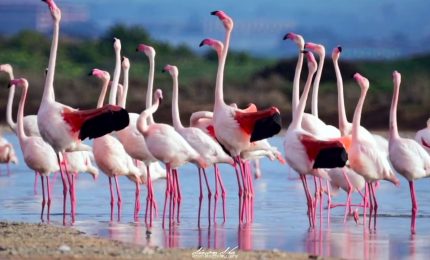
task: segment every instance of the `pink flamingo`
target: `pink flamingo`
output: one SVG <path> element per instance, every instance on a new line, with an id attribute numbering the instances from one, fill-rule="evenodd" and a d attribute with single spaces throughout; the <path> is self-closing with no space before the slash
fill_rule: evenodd
<path id="1" fill-rule="evenodd" d="M 111 222 L 113 219 L 113 206 L 115 202 L 112 184 L 112 178 L 114 178 L 117 193 L 118 221 L 120 221 L 122 200 L 118 179 L 118 176 L 126 176 L 136 184 L 136 192 L 134 217 L 137 221 L 140 205 L 140 188 L 142 172 L 134 165 L 131 157 L 127 154 L 122 145 L 118 140 L 109 134 L 94 139 L 93 146 L 93 151 L 96 163 L 101 170 L 108 176 L 109 180 L 110 191 L 111 199 L 110 203 L 111 209 Z M 97 108 L 102 106 L 109 82 L 110 77 L 108 72 L 95 69 L 93 69 L 91 75 L 95 76 L 103 81 L 103 87 L 98 101 Z M 118 84 L 119 83 L 114 81 L 112 85 Z M 115 88 L 111 86 L 111 92 Z M 113 95 L 113 100 L 115 100 L 115 95 Z"/>
<path id="2" fill-rule="evenodd" d="M 7 167 L 7 174 L 10 175 L 10 169 L 9 164 L 11 163 L 16 164 L 18 163 L 18 159 L 16 156 L 15 151 L 12 145 L 6 139 L 1 136 L 0 137 L 0 163 L 6 163 Z"/>
<path id="3" fill-rule="evenodd" d="M 172 111 L 173 125 L 175 129 L 205 160 L 208 165 L 212 165 L 218 163 L 225 163 L 233 165 L 234 161 L 230 156 L 225 153 L 220 145 L 215 140 L 198 128 L 194 127 L 184 127 L 181 122 L 179 114 L 178 99 L 178 70 L 176 66 L 166 65 L 163 70 L 169 72 L 172 77 L 173 81 Z M 198 168 L 199 174 L 200 191 L 199 202 L 198 225 L 200 227 L 200 214 L 203 195 L 201 183 L 201 172 L 203 172 L 208 192 L 208 212 L 209 224 L 210 222 L 210 218 L 211 192 L 205 170 L 202 168 Z M 225 197 L 225 192 L 223 192 L 223 210 L 224 222 L 225 220 L 225 205 L 224 201 Z M 215 184 L 217 184 L 219 180 L 219 173 L 215 170 Z M 214 220 L 216 217 L 216 208 L 215 206 L 214 215 Z M 215 205 L 217 202 L 215 199 Z"/>
<path id="4" fill-rule="evenodd" d="M 358 73 L 355 73 L 354 77 L 361 89 L 361 94 L 355 110 L 353 120 L 351 145 L 348 153 L 349 157 L 350 166 L 354 171 L 363 176 L 367 184 L 365 191 L 365 200 L 363 210 L 363 216 L 365 216 L 368 199 L 367 195 L 369 190 L 370 203 L 369 222 L 369 229 L 371 225 L 371 221 L 372 211 L 374 211 L 374 228 L 376 228 L 376 220 L 378 204 L 377 205 L 376 195 L 372 183 L 379 180 L 387 180 L 398 186 L 400 183 L 390 166 L 388 159 L 379 152 L 376 142 L 373 138 L 366 138 L 366 135 L 360 130 L 360 126 L 362 109 L 367 91 L 369 87 L 369 81 Z"/>
<path id="5" fill-rule="evenodd" d="M 149 150 L 154 157 L 166 164 L 166 187 L 163 214 L 163 220 L 162 224 L 164 229 L 164 222 L 166 211 L 167 200 L 169 197 L 169 225 L 174 218 L 176 203 L 178 211 L 177 218 L 179 222 L 179 211 L 181 199 L 181 195 L 179 192 L 179 182 L 176 169 L 187 162 L 192 162 L 198 164 L 199 167 L 206 168 L 207 165 L 203 157 L 202 158 L 172 126 L 165 124 L 158 123 L 148 124 L 147 120 L 150 115 L 156 112 L 163 94 L 160 90 L 155 91 L 155 103 L 141 113 L 137 121 L 137 128 L 144 136 Z M 148 195 L 149 197 L 153 196 L 153 190 L 148 190 Z M 152 200 L 147 199 L 147 203 L 151 204 Z M 152 224 L 152 212 L 150 220 Z M 152 210 L 152 205 L 149 205 L 150 209 Z"/>
<path id="6" fill-rule="evenodd" d="M 418 209 L 418 204 L 416 198 L 414 180 L 430 176 L 430 156 L 415 140 L 406 138 L 401 138 L 398 131 L 397 122 L 397 109 L 400 85 L 401 81 L 401 74 L 394 70 L 393 75 L 394 88 L 390 112 L 390 122 L 389 153 L 389 158 L 395 170 L 400 174 L 407 179 L 409 183 L 412 205 L 411 227 L 411 231 L 414 235 L 416 226 L 415 222 Z"/>
<path id="7" fill-rule="evenodd" d="M 28 83 L 26 79 L 23 78 L 11 80 L 10 85 L 15 85 L 23 88 L 19 105 L 17 119 L 17 127 L 16 129 L 19 141 L 23 154 L 24 160 L 29 168 L 40 173 L 43 197 L 42 201 L 41 220 L 43 221 L 44 210 L 47 201 L 47 220 L 49 221 L 51 203 L 51 196 L 49 180 L 49 174 L 59 170 L 59 165 L 57 161 L 57 157 L 55 152 L 51 146 L 45 142 L 44 142 L 42 138 L 38 136 L 28 136 L 24 130 L 24 107 L 27 95 Z M 44 181 L 46 178 L 47 200 L 45 200 L 45 185 Z"/>
<path id="8" fill-rule="evenodd" d="M 64 172 L 61 166 L 63 162 L 67 170 L 67 163 L 62 154 L 67 151 L 89 150 L 91 149 L 87 146 L 79 142 L 87 137 L 92 138 L 100 137 L 112 131 L 121 129 L 128 125 L 129 121 L 128 114 L 124 109 L 113 105 L 108 105 L 101 108 L 90 110 L 78 110 L 55 101 L 54 89 L 53 85 L 58 44 L 59 28 L 61 17 L 61 11 L 54 2 L 53 0 L 43 0 L 48 4 L 53 20 L 54 29 L 48 68 L 41 104 L 38 111 L 37 119 L 39 130 L 43 139 L 52 146 L 57 155 L 63 183 L 63 222 L 65 225 L 65 219 L 67 188 Z M 74 221 L 74 207 L 72 204 L 72 221 Z"/>
<path id="9" fill-rule="evenodd" d="M 427 121 L 427 125 L 426 128 L 422 129 L 417 132 L 415 136 L 415 140 L 426 150 L 426 152 L 430 154 L 430 117 Z"/>

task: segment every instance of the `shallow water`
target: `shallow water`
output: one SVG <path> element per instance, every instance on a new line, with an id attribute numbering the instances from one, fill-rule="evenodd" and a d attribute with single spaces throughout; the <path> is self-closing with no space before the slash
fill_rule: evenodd
<path id="1" fill-rule="evenodd" d="M 76 228 L 89 234 L 144 245 L 170 247 L 215 249 L 221 251 L 237 247 L 243 250 L 266 249 L 278 249 L 296 252 L 307 252 L 311 254 L 350 258 L 402 259 L 407 258 L 423 258 L 430 253 L 430 201 L 428 180 L 420 180 L 416 182 L 416 189 L 419 206 L 419 213 L 417 219 L 417 234 L 410 235 L 410 211 L 411 205 L 408 185 L 402 177 L 400 189 L 389 183 L 383 182 L 377 192 L 379 205 L 376 231 L 371 231 L 362 224 L 356 224 L 352 218 L 343 224 L 343 208 L 332 208 L 330 222 L 327 221 L 327 213 L 325 209 L 316 229 L 309 230 L 306 213 L 305 198 L 300 180 L 291 180 L 297 176 L 284 165 L 264 159 L 261 162 L 263 177 L 254 181 L 256 198 L 254 202 L 255 212 L 254 223 L 240 226 L 238 220 L 237 182 L 233 169 L 229 166 L 222 166 L 221 170 L 224 183 L 227 189 L 227 221 L 223 225 L 221 204 L 219 201 L 217 224 L 208 225 L 207 214 L 207 201 L 204 201 L 202 212 L 202 227 L 197 229 L 198 185 L 198 176 L 195 166 L 189 165 L 182 167 L 179 171 L 183 200 L 181 208 L 181 223 L 169 229 L 162 230 L 160 218 L 157 218 L 151 230 L 152 235 L 147 236 L 143 213 L 145 206 L 146 188 L 142 188 L 141 200 L 142 204 L 140 223 L 133 223 L 134 185 L 124 177 L 120 181 L 123 203 L 121 222 L 110 222 L 110 198 L 107 178 L 102 174 L 95 183 L 89 175 L 81 174 L 77 182 L 77 221 L 73 224 Z M 0 165 L 0 205 L 1 209 L 0 220 L 34 222 L 40 222 L 41 196 L 40 179 L 38 188 L 39 194 L 35 195 L 33 190 L 34 174 L 25 165 L 15 136 L 6 133 L 5 137 L 15 145 L 19 159 L 19 164 L 11 166 L 12 175 L 7 177 L 5 165 Z M 51 224 L 62 225 L 62 189 L 59 177 L 54 186 L 54 193 L 51 212 Z M 160 213 L 163 207 L 165 180 L 154 181 L 154 189 Z M 283 151 L 282 138 L 276 137 L 269 141 Z M 333 202 L 344 202 L 345 196 L 342 191 L 333 198 Z M 214 171 L 208 170 L 208 176 L 213 188 Z M 356 193 L 352 198 L 355 203 L 361 202 Z"/>

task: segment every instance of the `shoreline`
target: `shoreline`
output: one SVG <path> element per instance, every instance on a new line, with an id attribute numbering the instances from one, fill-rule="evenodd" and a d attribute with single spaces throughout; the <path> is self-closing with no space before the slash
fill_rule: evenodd
<path id="1" fill-rule="evenodd" d="M 50 258 L 61 259 L 134 259 L 141 259 L 148 256 L 152 259 L 219 259 L 223 258 L 240 259 L 334 259 L 318 256 L 310 255 L 306 253 L 293 253 L 282 251 L 276 249 L 270 250 L 243 251 L 235 249 L 218 250 L 201 248 L 200 250 L 194 249 L 173 248 L 169 249 L 157 247 L 143 246 L 112 240 L 96 236 L 91 236 L 79 231 L 72 227 L 64 227 L 40 223 L 38 224 L 19 222 L 0 221 L 0 259 L 21 259 L 25 258 L 38 259 L 46 259 Z"/>

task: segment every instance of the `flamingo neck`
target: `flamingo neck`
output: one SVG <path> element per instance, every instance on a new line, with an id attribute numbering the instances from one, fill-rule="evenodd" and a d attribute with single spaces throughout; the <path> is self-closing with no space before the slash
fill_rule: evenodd
<path id="1" fill-rule="evenodd" d="M 310 89 L 314 72 L 309 72 L 308 74 L 304 89 L 297 108 L 294 112 L 293 119 L 290 125 L 291 129 L 296 129 L 300 127 L 302 123 L 303 116 L 306 103 Z"/>
<path id="2" fill-rule="evenodd" d="M 155 67 L 155 56 L 150 56 L 149 59 L 149 68 L 148 81 L 146 97 L 146 108 L 147 108 L 151 107 L 152 103 L 153 83 L 154 79 Z M 154 121 L 152 113 L 148 118 L 148 123 L 150 124 L 154 124 Z"/>
<path id="3" fill-rule="evenodd" d="M 215 96 L 215 105 L 217 108 L 217 106 L 225 104 L 224 100 L 223 91 L 223 82 L 225 65 L 227 57 L 229 46 L 231 34 L 232 29 L 227 29 L 226 32 L 225 38 L 224 47 L 221 53 L 222 54 L 218 54 L 218 59 L 219 61 L 217 75 L 216 83 Z"/>
<path id="4" fill-rule="evenodd" d="M 12 85 L 9 90 L 8 101 L 6 109 L 6 119 L 8 124 L 13 131 L 16 131 L 16 123 L 13 121 L 12 114 L 13 101 L 15 93 L 15 85 Z M 9 72 L 9 80 L 13 80 L 14 78 L 13 72 Z"/>
<path id="5" fill-rule="evenodd" d="M 292 112 L 294 116 L 294 112 L 297 108 L 299 101 L 299 90 L 300 80 L 303 63 L 304 55 L 302 52 L 303 51 L 299 49 L 299 52 L 298 59 L 296 67 L 295 72 L 293 83 L 292 98 Z"/>
<path id="6" fill-rule="evenodd" d="M 127 107 L 126 106 L 126 101 L 128 92 L 129 78 L 129 69 L 126 69 L 122 72 L 124 73 L 123 78 L 123 91 L 119 102 L 119 106 L 123 108 Z"/>
<path id="7" fill-rule="evenodd" d="M 334 60 L 333 62 L 337 81 L 338 99 L 338 119 L 339 129 L 342 134 L 342 135 L 346 135 L 345 131 L 348 123 L 346 115 L 344 100 L 343 83 L 343 81 L 338 62 L 338 60 Z"/>
<path id="8" fill-rule="evenodd" d="M 58 46 L 59 31 L 60 25 L 60 21 L 55 21 L 54 19 L 53 33 L 53 37 L 51 45 L 49 62 L 48 65 L 48 71 L 45 80 L 44 90 L 42 98 L 42 100 L 47 101 L 55 101 L 55 96 L 54 89 L 53 85 L 56 65 L 56 61 Z"/>
<path id="9" fill-rule="evenodd" d="M 157 111 L 160 101 L 158 97 L 153 104 L 148 108 L 143 111 L 140 115 L 136 123 L 136 125 L 138 129 L 142 134 L 146 134 L 149 128 L 148 121 L 147 123 L 147 118 Z"/>
<path id="10" fill-rule="evenodd" d="M 119 79 L 121 70 L 121 62 L 120 51 L 115 49 L 115 66 L 114 73 L 112 81 L 110 93 L 109 98 L 109 104 L 114 105 L 116 104 L 116 100 L 118 88 Z"/>
<path id="11" fill-rule="evenodd" d="M 312 96 L 312 105 L 311 110 L 313 115 L 318 118 L 318 94 L 320 81 L 324 64 L 325 56 L 325 52 L 321 52 L 319 58 L 319 63 L 317 72 L 316 76 L 314 80 Z"/>
<path id="12" fill-rule="evenodd" d="M 394 138 L 398 138 L 400 137 L 398 132 L 397 119 L 397 109 L 399 93 L 399 89 L 400 87 L 398 83 L 395 83 L 394 88 L 391 105 L 390 112 L 390 123 L 389 127 L 390 139 Z"/>
<path id="13" fill-rule="evenodd" d="M 172 105 L 172 113 L 173 125 L 175 129 L 180 129 L 184 128 L 181 122 L 179 110 L 178 101 L 178 75 L 175 75 L 171 78 L 173 78 L 173 86 Z"/>
<path id="14" fill-rule="evenodd" d="M 353 118 L 352 135 L 352 139 L 353 141 L 358 139 L 359 135 L 359 129 L 361 122 L 361 118 L 362 110 L 364 103 L 367 91 L 367 89 L 362 88 L 359 100 L 355 110 Z"/>
<path id="15" fill-rule="evenodd" d="M 23 146 L 22 144 L 23 140 L 27 138 L 27 136 L 24 131 L 24 124 L 23 120 L 24 116 L 24 107 L 27 95 L 28 87 L 29 86 L 25 85 L 21 88 L 23 88 L 19 104 L 17 118 L 17 134 L 21 144 L 21 148 Z"/>
<path id="16" fill-rule="evenodd" d="M 103 105 L 107 91 L 109 83 L 109 81 L 108 79 L 104 79 L 103 82 L 103 86 L 100 94 L 98 100 L 97 104 L 97 108 L 101 108 Z"/>

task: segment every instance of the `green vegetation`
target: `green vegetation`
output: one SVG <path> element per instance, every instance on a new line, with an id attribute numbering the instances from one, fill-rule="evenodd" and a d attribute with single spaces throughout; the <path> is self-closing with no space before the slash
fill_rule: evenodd
<path id="1" fill-rule="evenodd" d="M 170 122 L 171 77 L 160 72 L 165 63 L 177 65 L 180 71 L 180 107 L 184 123 L 188 121 L 189 115 L 196 110 L 212 110 L 217 61 L 215 53 L 207 47 L 205 55 L 198 55 L 194 50 L 199 47 L 180 46 L 174 47 L 164 42 L 157 41 L 151 38 L 144 28 L 137 26 L 116 25 L 108 30 L 103 36 L 97 39 L 73 39 L 60 36 L 55 83 L 56 98 L 60 101 L 75 107 L 86 108 L 94 107 L 100 90 L 100 82 L 86 75 L 93 68 L 98 68 L 112 72 L 114 67 L 113 36 L 122 40 L 122 54 L 130 59 L 131 64 L 130 77 L 130 87 L 127 106 L 131 112 L 141 112 L 144 108 L 144 100 L 148 68 L 148 61 L 145 55 L 135 51 L 138 44 L 143 43 L 153 46 L 157 52 L 156 63 L 155 88 L 163 88 L 165 100 L 156 116 L 158 121 Z M 363 124 L 369 127 L 387 129 L 392 87 L 391 73 L 395 69 L 402 73 L 403 78 L 399 110 L 400 127 L 414 129 L 423 127 L 430 111 L 430 55 L 405 59 L 377 61 L 341 61 L 340 65 L 344 80 L 346 108 L 350 121 L 358 97 L 359 89 L 349 76 L 358 71 L 370 79 L 371 87 L 364 109 Z M 243 107 L 252 101 L 259 107 L 266 107 L 272 105 L 279 107 L 284 117 L 285 126 L 290 122 L 291 114 L 290 108 L 292 83 L 296 61 L 296 57 L 285 60 L 281 56 L 279 60 L 253 57 L 243 52 L 230 52 L 225 72 L 225 97 L 227 102 L 234 102 Z M 51 37 L 30 31 L 24 31 L 11 37 L 0 37 L 0 63 L 10 63 L 14 68 L 16 77 L 26 77 L 30 81 L 29 99 L 25 113 L 32 114 L 37 113 L 44 81 L 44 72 L 48 62 Z M 331 60 L 327 60 L 321 82 L 319 105 L 320 116 L 329 123 L 337 125 L 337 100 L 336 81 Z M 0 120 L 4 121 L 7 98 L 7 77 L 3 73 L 0 77 L 0 105 Z M 305 65 L 301 78 L 305 79 L 307 71 Z M 15 100 L 15 111 L 18 104 Z"/>

